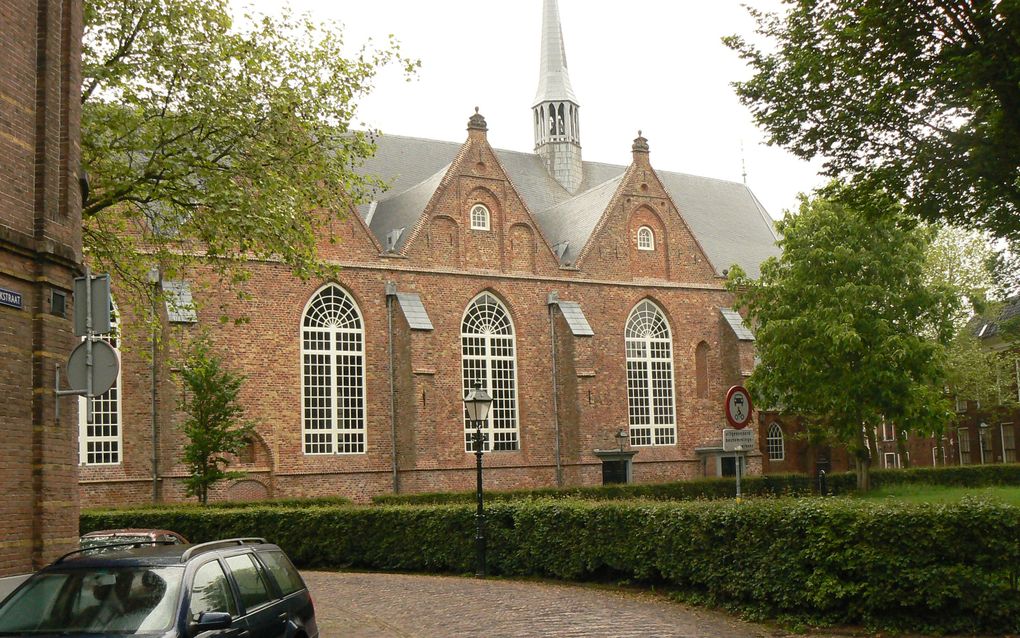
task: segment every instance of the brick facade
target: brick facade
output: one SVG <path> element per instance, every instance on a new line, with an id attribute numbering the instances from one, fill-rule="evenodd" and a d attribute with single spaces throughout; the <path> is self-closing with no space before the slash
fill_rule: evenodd
<path id="1" fill-rule="evenodd" d="M 78 182 L 80 107 L 81 3 L 70 0 L 0 0 L 0 47 L 5 61 L 0 70 L 0 219 L 0 288 L 20 295 L 21 304 L 0 306 L 0 436 L 0 487 L 7 496 L 0 505 L 0 576 L 23 573 L 40 567 L 77 544 L 76 412 L 71 401 L 65 401 L 58 421 L 54 416 L 54 366 L 64 361 L 76 342 L 70 323 L 72 278 L 81 259 L 81 202 Z M 66 315 L 56 314 L 51 302 L 53 291 L 67 295 Z"/>
<path id="2" fill-rule="evenodd" d="M 341 243 L 321 242 L 321 255 L 343 267 L 336 283 L 353 298 L 364 320 L 367 442 L 365 454 L 307 455 L 302 446 L 301 322 L 305 308 L 325 281 L 300 281 L 279 264 L 253 262 L 248 301 L 221 294 L 199 275 L 191 283 L 200 302 L 199 325 L 169 328 L 181 337 L 206 328 L 231 367 L 249 376 L 242 395 L 250 417 L 259 422 L 259 437 L 245 466 L 251 473 L 241 483 L 222 486 L 211 498 L 343 495 L 362 502 L 377 493 L 472 489 L 475 457 L 463 448 L 460 322 L 471 299 L 486 291 L 508 309 L 515 332 L 520 449 L 485 454 L 486 486 L 493 489 L 546 486 L 596 484 L 602 480 L 602 463 L 594 450 L 616 448 L 615 432 L 629 424 L 624 329 L 630 312 L 642 300 L 651 299 L 666 315 L 672 335 L 677 435 L 675 445 L 634 447 L 632 475 L 635 482 L 654 482 L 717 474 L 717 469 L 695 450 L 719 445 L 724 419 L 721 407 L 727 387 L 740 382 L 753 363 L 753 342 L 739 341 L 718 310 L 733 302 L 660 181 L 646 151 L 637 151 L 588 245 L 573 267 L 562 267 L 486 139 L 484 130 L 473 129 L 410 234 L 402 254 L 383 251 L 358 214 L 348 214 L 339 230 Z M 82 468 L 82 499 L 87 504 L 147 501 L 151 482 L 148 363 L 141 354 L 146 342 L 125 340 L 123 387 L 123 462 L 116 466 Z M 172 409 L 180 395 L 173 372 L 160 368 L 161 494 L 167 501 L 182 498 L 179 416 Z M 434 325 L 433 331 L 412 330 L 397 304 L 387 304 L 386 283 L 419 295 Z M 595 336 L 574 336 L 559 310 L 546 305 L 550 294 L 581 304 Z M 470 208 L 481 202 L 492 212 L 488 231 L 470 229 Z M 636 230 L 647 225 L 656 233 L 656 251 L 638 251 Z M 696 358 L 699 345 L 705 357 L 704 387 L 698 392 Z M 217 321 L 220 312 L 230 318 L 247 317 L 251 321 L 241 326 Z M 752 454 L 751 470 L 761 471 L 757 454 Z M 393 391 L 391 396 L 390 349 L 393 354 Z"/>

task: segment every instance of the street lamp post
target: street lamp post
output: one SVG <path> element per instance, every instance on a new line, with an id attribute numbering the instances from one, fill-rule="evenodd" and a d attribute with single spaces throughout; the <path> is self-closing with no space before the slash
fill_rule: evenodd
<path id="1" fill-rule="evenodd" d="M 482 425 L 487 419 L 492 402 L 492 398 L 482 387 L 481 382 L 475 382 L 464 398 L 464 404 L 468 419 L 472 422 L 475 428 L 474 439 L 474 450 L 476 457 L 476 535 L 475 539 L 476 553 L 476 577 L 484 577 L 486 572 L 486 548 L 485 527 L 483 503 L 483 491 L 482 472 L 483 440 Z"/>

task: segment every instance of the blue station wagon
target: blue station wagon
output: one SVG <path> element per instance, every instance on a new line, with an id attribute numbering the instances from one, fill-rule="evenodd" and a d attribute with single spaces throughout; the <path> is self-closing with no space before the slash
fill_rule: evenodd
<path id="1" fill-rule="evenodd" d="M 108 547 L 105 553 L 89 555 L 80 551 L 67 554 L 31 577 L 0 603 L 0 636 L 152 636 L 160 638 L 318 638 L 312 599 L 297 570 L 279 547 L 259 538 L 237 538 L 193 545 L 165 544 L 161 541 L 127 543 L 119 547 Z"/>

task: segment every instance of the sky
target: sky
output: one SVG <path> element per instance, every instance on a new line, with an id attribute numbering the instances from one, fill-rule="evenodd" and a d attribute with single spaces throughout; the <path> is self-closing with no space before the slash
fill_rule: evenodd
<path id="1" fill-rule="evenodd" d="M 817 173 L 821 162 L 808 163 L 764 142 L 765 138 L 735 94 L 731 82 L 750 77 L 749 69 L 719 38 L 736 33 L 753 39 L 753 21 L 741 4 L 777 10 L 777 0 L 558 0 L 571 84 L 580 104 L 582 159 L 624 165 L 631 161 L 631 145 L 639 130 L 649 141 L 653 168 L 741 182 L 745 169 L 747 184 L 774 218 L 797 206 L 796 194 L 813 190 L 825 182 Z M 346 44 L 354 50 L 370 40 L 382 44 L 393 33 L 405 55 L 421 60 L 421 69 L 409 83 L 397 68 L 386 70 L 376 79 L 374 91 L 361 101 L 355 124 L 393 134 L 451 141 L 465 141 L 467 120 L 477 106 L 487 121 L 489 143 L 498 148 L 529 152 L 534 149 L 531 109 L 538 83 L 542 0 L 288 0 L 292 10 L 342 24 Z M 273 15 L 282 3 L 273 0 L 231 0 L 236 10 L 247 7 Z"/>

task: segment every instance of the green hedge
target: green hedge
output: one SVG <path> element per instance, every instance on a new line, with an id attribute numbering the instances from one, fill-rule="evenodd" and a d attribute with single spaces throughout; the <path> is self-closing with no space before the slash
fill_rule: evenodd
<path id="1" fill-rule="evenodd" d="M 571 580 L 630 579 L 671 587 L 683 598 L 742 610 L 756 617 L 795 619 L 800 622 L 863 625 L 871 628 L 921 632 L 979 632 L 1001 634 L 1020 632 L 1020 594 L 1017 590 L 1017 569 L 1020 564 L 1020 508 L 979 501 L 949 506 L 924 506 L 865 502 L 854 499 L 780 499 L 690 502 L 542 500 L 496 502 L 488 507 L 489 569 L 495 575 L 552 577 Z M 81 520 L 82 531 L 111 527 L 148 526 L 175 529 L 196 541 L 235 536 L 263 536 L 281 545 L 301 567 L 349 567 L 380 570 L 469 573 L 473 568 L 474 511 L 470 506 L 444 505 L 428 507 L 394 506 L 296 509 L 274 508 L 86 512 Z"/>
<path id="2" fill-rule="evenodd" d="M 594 500 L 613 500 L 639 498 L 657 500 L 689 500 L 731 498 L 735 495 L 735 480 L 731 478 L 708 478 L 659 484 L 635 484 L 501 491 L 486 491 L 486 499 L 496 501 L 547 498 L 560 498 Z M 873 488 L 909 483 L 918 484 L 976 487 L 992 485 L 1020 485 L 1020 464 L 987 465 L 900 469 L 872 469 L 871 474 Z M 818 491 L 817 479 L 803 474 L 773 474 L 741 477 L 742 494 L 749 496 L 771 496 L 804 495 Z M 373 497 L 373 503 L 390 505 L 403 504 L 452 504 L 474 502 L 475 491 L 450 493 L 388 494 Z M 827 494 L 843 495 L 856 491 L 856 476 L 855 472 L 829 473 L 826 479 Z"/>

